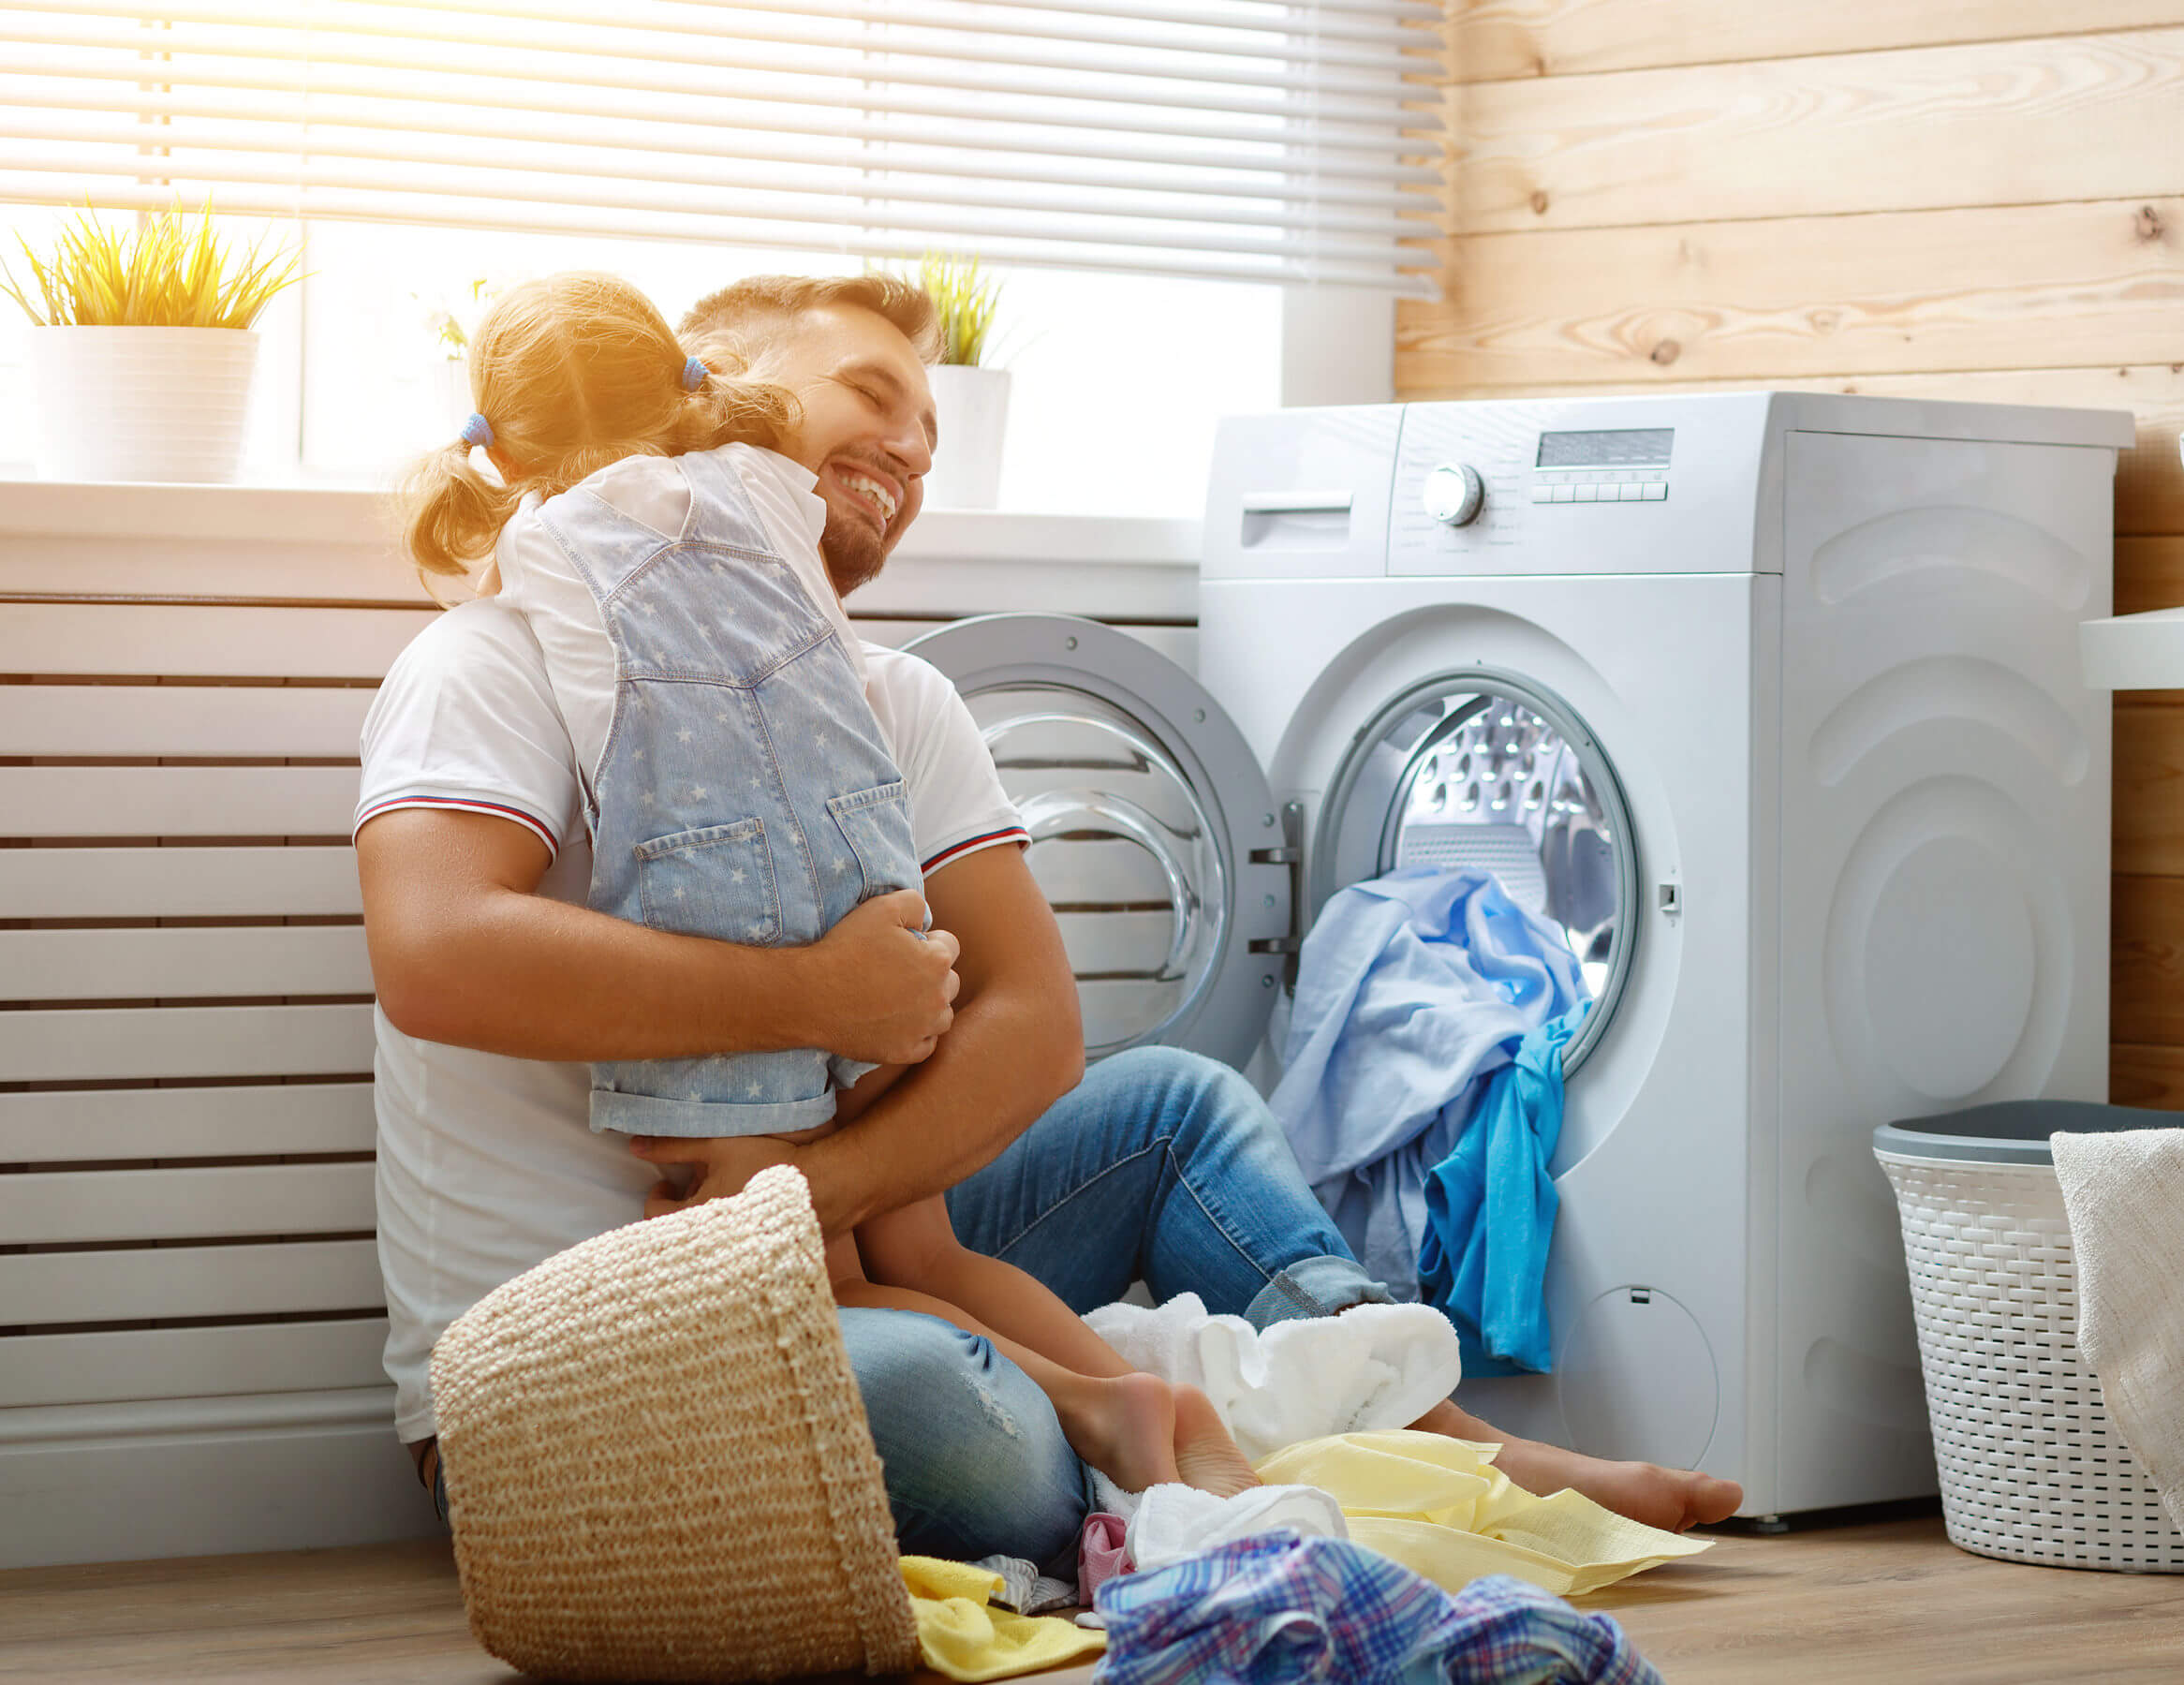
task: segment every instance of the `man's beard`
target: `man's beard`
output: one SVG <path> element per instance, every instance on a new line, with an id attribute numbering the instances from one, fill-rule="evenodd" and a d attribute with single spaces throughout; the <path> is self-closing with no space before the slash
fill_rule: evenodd
<path id="1" fill-rule="evenodd" d="M 838 596 L 845 597 L 878 575 L 887 562 L 883 539 L 872 530 L 865 516 L 838 510 L 830 503 L 819 543 L 822 558 Z"/>

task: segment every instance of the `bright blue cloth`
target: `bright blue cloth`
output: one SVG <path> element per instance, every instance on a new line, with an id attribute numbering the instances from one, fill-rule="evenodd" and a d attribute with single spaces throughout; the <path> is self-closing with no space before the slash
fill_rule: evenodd
<path id="1" fill-rule="evenodd" d="M 1582 1006 L 1526 1035 L 1513 1062 L 1499 1068 L 1454 1150 L 1425 1176 L 1427 1227 L 1417 1263 L 1423 1298 L 1446 1311 L 1458 1335 L 1465 1376 L 1549 1372 L 1551 1365 L 1550 1329 L 1543 1293 L 1544 1273 L 1559 1197 L 1547 1169 L 1559 1135 L 1564 1108 L 1563 1055 L 1588 1008 Z"/>
<path id="2" fill-rule="evenodd" d="M 1283 1530 L 1239 1540 L 1160 1570 L 1110 1579 L 1095 1594 L 1095 1607 L 1106 1623 L 1108 1646 L 1094 1674 L 1095 1685 L 1270 1685 L 1321 1680 L 1355 1685 L 1660 1685 L 1660 1678 L 1607 1616 L 1583 1614 L 1543 1590 L 1508 1576 L 1484 1576 L 1454 1596 L 1389 1559 L 1352 1543 Z"/>
<path id="3" fill-rule="evenodd" d="M 1280 1081 L 1269 1101 L 1306 1175 L 1360 1262 L 1400 1300 L 1418 1297 L 1418 1258 L 1427 1227 L 1424 1175 L 1454 1150 L 1492 1072 L 1509 1063 L 1525 1035 L 1587 998 L 1582 973 L 1559 927 L 1515 904 L 1489 872 L 1417 867 L 1350 886 L 1330 898 L 1304 945 Z"/>

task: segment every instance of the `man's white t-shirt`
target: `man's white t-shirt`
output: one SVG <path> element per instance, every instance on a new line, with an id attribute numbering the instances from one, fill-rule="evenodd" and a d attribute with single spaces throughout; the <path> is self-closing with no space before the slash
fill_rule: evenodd
<path id="1" fill-rule="evenodd" d="M 446 1325 L 494 1288 L 569 1246 L 642 1217 L 642 1199 L 658 1173 L 628 1151 L 626 1137 L 589 1130 L 589 1069 L 583 1063 L 533 1062 L 407 1037 L 376 1011 L 378 1247 L 391 1325 L 384 1364 L 396 1387 L 396 1432 L 408 1442 L 435 1432 L 427 1380 L 430 1348 Z M 537 893 L 581 906 L 591 876 L 577 755 L 533 625 L 497 597 L 465 604 L 437 618 L 397 658 L 364 723 L 357 826 L 395 807 L 428 806 L 494 814 L 539 836 L 553 857 Z M 904 776 L 924 874 L 981 848 L 1026 840 L 1020 819 L 1003 791 L 974 719 L 946 677 L 916 657 L 865 643 L 867 695 Z M 753 498 L 784 556 L 814 532 L 795 503 L 757 495 Z M 640 494 L 624 512 L 675 532 L 682 517 Z M 612 494 L 617 509 L 627 484 L 659 486 L 656 478 L 635 474 Z M 775 530 L 785 510 L 796 529 Z"/>

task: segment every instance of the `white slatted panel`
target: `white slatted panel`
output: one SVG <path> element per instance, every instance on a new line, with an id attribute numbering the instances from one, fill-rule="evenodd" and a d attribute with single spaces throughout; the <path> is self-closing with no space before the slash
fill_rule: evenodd
<path id="1" fill-rule="evenodd" d="M 294 494 L 223 486 L 190 489 L 192 494 L 214 492 L 230 504 L 269 506 L 251 510 L 269 523 L 292 523 L 275 538 L 260 531 L 239 537 L 171 537 L 153 550 L 132 538 L 80 531 L 38 535 L 35 547 L 0 541 L 0 592 L 52 595 L 58 576 L 72 596 L 117 597 L 172 595 L 177 578 L 186 578 L 193 593 L 235 599 L 335 599 L 388 606 L 432 606 L 414 569 L 389 545 L 367 545 L 349 538 L 312 539 L 309 527 L 330 525 L 322 508 L 309 506 L 305 518 L 298 520 Z M 170 499 L 181 487 L 102 487 L 123 510 L 150 492 Z M 44 488 L 15 484 L 8 488 L 14 500 L 35 497 Z M 376 513 L 366 508 L 352 524 L 368 529 Z M 332 501 L 345 495 L 317 490 L 300 496 Z"/>
<path id="2" fill-rule="evenodd" d="M 0 810 L 7 834 L 22 837 L 347 835 L 355 811 L 360 776 L 354 767 L 218 766 L 0 766 Z"/>
<path id="3" fill-rule="evenodd" d="M 0 1012 L 0 1066 L 15 1082 L 48 1083 L 170 1077 L 346 1074 L 368 1072 L 373 1064 L 372 1008 L 362 1005 L 34 1010 Z"/>
<path id="4" fill-rule="evenodd" d="M 9 1364 L 0 1365 L 0 1410 L 186 1397 L 215 1397 L 383 1385 L 382 1357 L 389 1324 L 382 1316 L 327 1322 L 23 1336 L 8 1344 Z"/>
<path id="5" fill-rule="evenodd" d="M 1109 1045 L 1139 1033 L 1169 1017 L 1182 1002 L 1183 983 L 1080 981 L 1078 988 L 1084 1030 L 1088 1046 Z"/>
<path id="6" fill-rule="evenodd" d="M 376 692 L 359 687 L 169 685 L 46 686 L 0 686 L 0 756 L 159 757 L 181 756 L 356 758 L 362 721 Z"/>
<path id="7" fill-rule="evenodd" d="M 286 1312 L 381 1308 L 385 1295 L 373 1240 L 350 1240 L 194 1247 L 155 1247 L 111 1251 L 67 1251 L 0 1256 L 0 1324 L 83 1323 L 115 1320 L 257 1316 Z"/>
<path id="8" fill-rule="evenodd" d="M 0 606 L 0 672 L 40 681 L 0 684 L 0 754 L 48 763 L 0 767 L 0 840 L 31 846 L 0 847 L 0 917 L 29 927 L 0 930 L 0 1082 L 22 1086 L 0 1094 L 0 1163 L 30 1167 L 0 1176 L 0 1238 L 29 1250 L 0 1257 L 0 1323 L 32 1330 L 0 1341 L 0 1435 L 34 1459 L 41 1438 L 129 1433 L 111 1412 L 255 1396 L 293 1434 L 305 1402 L 337 1389 L 384 1389 L 382 1292 L 372 1241 L 309 1239 L 374 1230 L 371 1008 L 362 1005 L 112 1006 L 96 1002 L 368 996 L 372 985 L 361 926 L 256 922 L 359 914 L 354 852 L 344 845 L 283 846 L 278 838 L 347 836 L 357 796 L 356 767 L 265 764 L 293 759 L 353 762 L 376 679 L 435 610 L 176 602 L 29 601 Z M 348 1162 L 192 1164 L 174 1160 L 288 1157 L 349 1154 Z M 97 1326 L 168 1319 L 213 1320 L 182 1330 Z M 357 1310 L 369 1317 L 223 1323 Z M 297 554 L 290 571 L 307 581 L 311 558 Z M 178 1082 L 202 1086 L 39 1087 Z M 194 764 L 82 764 L 162 759 Z M 132 922 L 89 929 L 64 921 Z"/>
<path id="9" fill-rule="evenodd" d="M 119 1412 L 248 1405 L 292 1441 L 326 1397 L 383 1398 L 384 1298 L 374 1241 L 308 1239 L 375 1229 L 372 1008 L 362 1004 L 129 1005 L 101 1003 L 368 995 L 372 984 L 361 926 L 219 922 L 357 916 L 361 908 L 353 850 L 323 841 L 286 846 L 276 838 L 347 836 L 359 782 L 355 767 L 240 763 L 353 758 L 375 679 L 435 612 L 420 608 L 48 601 L 0 605 L 0 673 L 42 681 L 0 684 L 0 758 L 189 760 L 208 765 L 0 765 L 0 1164 L 27 1167 L 0 1175 L 0 1242 L 32 1249 L 0 1255 L 0 1324 L 29 1331 L 0 1338 L 0 1477 L 51 1437 L 91 1436 L 105 1468 L 134 1441 Z M 1042 854 L 1064 896 L 1161 901 L 1166 886 L 1144 878 L 1142 851 L 1054 843 Z M 1166 952 L 1167 915 L 1110 914 L 1071 940 L 1081 970 L 1150 970 Z M 1129 628 L 1188 666 L 1196 651 L 1189 628 Z M 1088 1023 L 1096 1027 L 1129 983 L 1085 984 Z M 172 1160 L 339 1154 L 347 1162 L 191 1164 Z M 900 643 L 935 621 L 863 622 L 875 641 Z M 186 1328 L 99 1327 L 170 1318 L 207 1322 Z M 377 1445 L 387 1408 L 376 1402 L 367 1431 Z M 1114 1014 L 1142 1023 L 1146 1009 L 1133 998 Z M 129 1554 L 112 1545 L 67 1548 L 94 1556 Z M 154 1168 L 96 1168 L 156 1159 Z"/>
<path id="10" fill-rule="evenodd" d="M 1173 938 L 1174 916 L 1167 911 L 1108 913 L 1063 913 L 1057 916 L 1073 971 L 1081 977 L 1121 972 L 1157 972 L 1165 963 Z"/>
<path id="11" fill-rule="evenodd" d="M 1172 900 L 1168 880 L 1150 853 L 1133 842 L 1111 840 L 1074 841 L 1057 836 L 1034 843 L 1028 851 L 1029 868 L 1050 903 L 1059 908 L 1117 905 L 1166 908 Z"/>
<path id="12" fill-rule="evenodd" d="M 56 675 L 131 675 L 373 679 L 382 677 L 394 656 L 437 613 L 436 610 L 243 607 L 221 604 L 11 603 L 0 613 L 0 673 Z"/>
<path id="13" fill-rule="evenodd" d="M 351 925 L 264 927 L 0 931 L 0 1000 L 55 1000 L 371 994 L 373 987 L 362 929 Z"/>
<path id="14" fill-rule="evenodd" d="M 153 919 L 156 918 L 355 915 L 362 911 L 354 852 L 347 846 L 305 847 L 49 848 L 0 850 L 0 919 Z M 115 814 L 115 820 L 130 820 L 129 830 L 142 828 L 131 816 Z"/>
<path id="15" fill-rule="evenodd" d="M 58 1090 L 0 1093 L 0 1162 L 23 1162 L 370 1152 L 376 1144 L 372 1087 L 367 1080 L 342 1083 Z"/>
<path id="16" fill-rule="evenodd" d="M 18 1244 L 217 1237 L 371 1231 L 375 1227 L 373 1167 L 369 1162 L 32 1173 L 0 1177 L 0 1232 Z"/>

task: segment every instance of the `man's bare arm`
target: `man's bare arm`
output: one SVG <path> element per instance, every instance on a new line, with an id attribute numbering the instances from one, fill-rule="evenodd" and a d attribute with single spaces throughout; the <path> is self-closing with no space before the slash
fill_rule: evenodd
<path id="1" fill-rule="evenodd" d="M 942 929 L 921 940 L 923 903 L 912 893 L 868 901 L 810 948 L 756 949 L 651 929 L 536 894 L 551 856 L 527 828 L 489 815 L 422 807 L 393 809 L 368 821 L 356 839 L 367 939 L 379 1003 L 396 1027 L 421 1039 L 528 1058 L 560 1060 L 657 1058 L 821 1045 L 859 1059 L 901 1063 L 924 1058 L 952 1020 L 954 938 Z"/>
<path id="2" fill-rule="evenodd" d="M 936 923 L 954 930 L 962 941 L 962 987 L 953 1026 L 929 1058 L 907 1072 L 848 1127 L 797 1151 L 823 1228 L 831 1234 L 948 1189 L 992 1160 L 1083 1077 L 1084 1042 L 1075 983 L 1057 924 L 1020 850 L 1004 846 L 981 850 L 942 867 L 925 884 Z"/>
<path id="3" fill-rule="evenodd" d="M 821 1225 L 830 1239 L 874 1217 L 943 1191 L 995 1158 L 1083 1075 L 1083 1038 L 1075 984 L 1057 925 L 1019 850 L 996 847 L 958 860 L 934 875 L 925 885 L 936 917 L 954 921 L 963 937 L 962 988 L 953 1027 L 929 1059 L 904 1072 L 840 1130 L 806 1144 L 775 1138 L 632 1138 L 631 1150 L 657 1166 L 688 1162 L 699 1169 L 686 1193 L 657 1184 L 645 1207 L 648 1218 L 734 1193 L 769 1163 L 792 1163 L 805 1175 Z"/>

